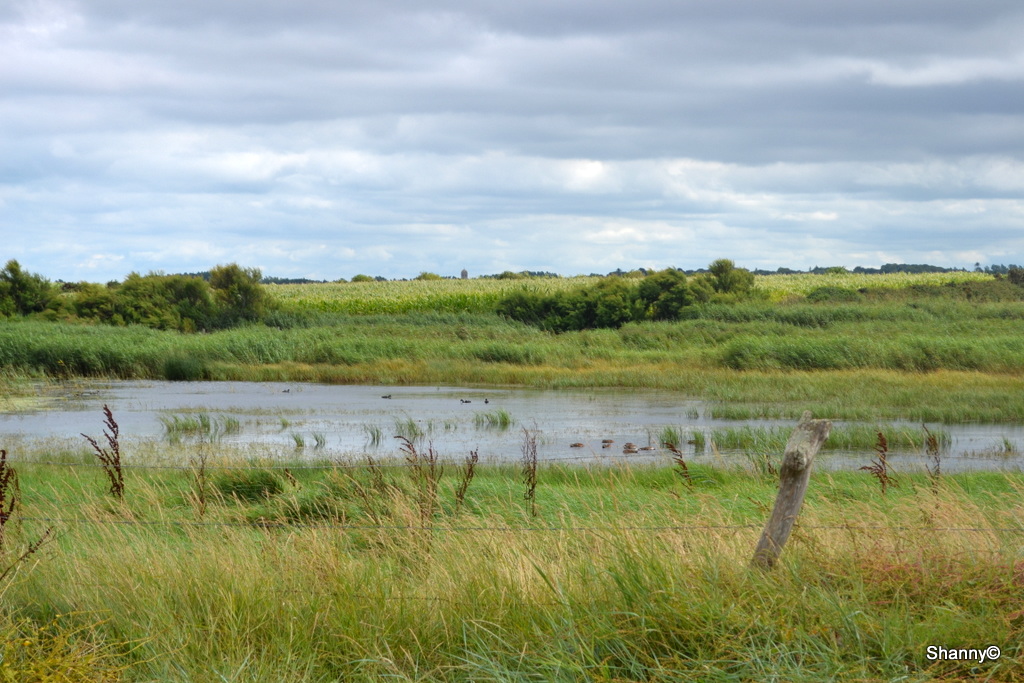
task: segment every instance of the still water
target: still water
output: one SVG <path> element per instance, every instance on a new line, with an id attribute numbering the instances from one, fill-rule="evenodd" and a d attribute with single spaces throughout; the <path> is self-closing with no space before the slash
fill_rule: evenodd
<path id="1" fill-rule="evenodd" d="M 525 427 L 536 434 L 539 460 L 568 462 L 669 461 L 670 454 L 658 448 L 661 429 L 668 425 L 691 434 L 727 427 L 793 425 L 793 421 L 707 419 L 702 402 L 683 400 L 674 392 L 630 389 L 602 390 L 541 390 L 537 389 L 327 385 L 284 383 L 119 381 L 80 384 L 46 401 L 43 409 L 0 413 L 0 435 L 32 441 L 79 438 L 79 433 L 101 436 L 104 403 L 112 409 L 124 439 L 164 438 L 166 430 L 162 419 L 206 413 L 212 417 L 227 416 L 238 421 L 238 431 L 221 437 L 223 443 L 259 443 L 279 448 L 282 456 L 295 457 L 298 441 L 305 442 L 301 452 L 312 456 L 355 457 L 367 454 L 382 458 L 401 456 L 395 437 L 410 420 L 444 459 L 460 460 L 475 449 L 483 460 L 519 460 Z M 1018 470 L 1024 466 L 1024 427 L 1016 425 L 929 425 L 949 431 L 952 441 L 942 460 L 943 471 L 975 469 Z M 854 468 L 869 463 L 872 454 L 823 451 L 816 462 L 820 468 Z M 684 445 L 684 455 L 699 462 L 747 462 L 745 453 L 696 451 L 694 445 Z M 898 452 L 889 461 L 901 470 L 923 468 L 927 458 L 920 453 Z M 501 410 L 511 416 L 511 425 L 504 429 L 482 425 L 486 415 Z M 623 456 L 621 445 L 628 442 L 657 449 Z M 906 430 L 919 433 L 920 425 L 907 423 Z M 601 448 L 606 438 L 615 442 L 610 448 Z"/>

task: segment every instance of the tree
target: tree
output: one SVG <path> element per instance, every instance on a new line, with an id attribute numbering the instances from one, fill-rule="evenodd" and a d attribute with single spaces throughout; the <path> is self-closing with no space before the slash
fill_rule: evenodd
<path id="1" fill-rule="evenodd" d="M 749 292 L 754 286 L 754 276 L 749 270 L 735 267 L 734 262 L 728 259 L 718 259 L 709 265 L 709 271 L 713 278 L 712 285 L 716 292 L 727 294 L 743 294 Z"/>
<path id="2" fill-rule="evenodd" d="M 55 289 L 49 281 L 41 276 L 24 271 L 17 260 L 11 259 L 0 272 L 0 314 L 12 315 L 17 314 L 27 315 L 45 310 L 49 304 L 55 300 L 56 294 Z"/>
<path id="3" fill-rule="evenodd" d="M 113 313 L 106 317 L 106 298 L 98 291 L 83 290 L 72 303 L 79 315 L 93 315 L 113 323 L 141 324 L 157 329 L 173 329 L 189 332 L 216 326 L 218 310 L 210 291 L 210 287 L 201 277 L 186 275 L 164 275 L 153 273 L 143 276 L 133 272 L 127 277 L 122 285 L 110 291 L 109 297 L 113 304 Z"/>
<path id="4" fill-rule="evenodd" d="M 1008 269 L 1007 275 L 1010 282 L 1016 285 L 1024 285 L 1024 268 L 1012 265 Z"/>
<path id="5" fill-rule="evenodd" d="M 210 271 L 210 285 L 214 291 L 214 296 L 219 308 L 222 325 L 227 326 L 243 321 L 254 321 L 260 319 L 271 305 L 269 298 L 260 283 L 262 275 L 258 268 L 243 268 L 234 263 L 224 266 L 218 265 Z"/>
<path id="6" fill-rule="evenodd" d="M 686 275 L 681 271 L 670 268 L 649 275 L 640 282 L 638 290 L 638 296 L 644 307 L 646 316 L 656 320 L 667 320 L 677 318 L 681 309 L 693 303 L 693 298 L 687 283 Z"/>

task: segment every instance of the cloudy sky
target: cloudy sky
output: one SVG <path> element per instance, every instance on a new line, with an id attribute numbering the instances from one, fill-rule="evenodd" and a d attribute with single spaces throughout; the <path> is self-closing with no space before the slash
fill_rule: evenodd
<path id="1" fill-rule="evenodd" d="M 52 279 L 106 281 L 137 271 L 195 272 L 228 261 L 261 268 L 268 275 L 333 279 L 363 273 L 399 278 L 427 272 L 474 275 L 526 269 L 572 274 L 644 267 L 700 267 L 722 256 L 750 268 L 923 263 L 970 268 L 975 263 L 1024 263 L 1024 8 L 1020 0 L 860 0 L 853 2 L 786 0 L 0 0 L 0 254 Z"/>

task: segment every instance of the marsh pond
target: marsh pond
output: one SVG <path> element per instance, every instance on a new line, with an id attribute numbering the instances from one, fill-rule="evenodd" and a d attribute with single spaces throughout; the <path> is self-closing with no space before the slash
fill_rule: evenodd
<path id="1" fill-rule="evenodd" d="M 793 421 L 715 419 L 702 401 L 682 400 L 675 392 L 648 390 L 546 390 L 522 388 L 325 385 L 290 383 L 130 381 L 94 382 L 79 381 L 43 397 L 31 408 L 8 409 L 0 413 L 0 437 L 31 442 L 81 439 L 81 434 L 101 435 L 104 404 L 112 409 L 124 439 L 166 440 L 207 439 L 236 444 L 259 443 L 293 459 L 296 455 L 344 459 L 401 457 L 399 435 L 435 449 L 444 460 L 459 460 L 475 450 L 483 461 L 512 461 L 520 459 L 525 429 L 535 435 L 539 460 L 587 463 L 672 462 L 666 443 L 674 442 L 685 458 L 707 463 L 742 464 L 780 456 Z M 927 454 L 926 433 L 938 435 L 942 470 L 1020 470 L 1024 464 L 1024 428 L 1018 425 L 926 424 L 890 422 L 879 425 L 836 422 L 831 439 L 817 461 L 819 468 L 856 468 L 870 463 L 877 429 L 886 431 L 893 466 L 902 469 L 923 469 L 935 456 Z M 626 443 L 634 443 L 637 453 L 622 453 Z"/>

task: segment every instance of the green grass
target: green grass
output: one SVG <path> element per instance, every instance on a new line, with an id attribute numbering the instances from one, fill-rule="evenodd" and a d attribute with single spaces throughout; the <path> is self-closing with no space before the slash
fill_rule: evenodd
<path id="1" fill-rule="evenodd" d="M 1019 620 L 1020 474 L 981 473 L 930 479 L 908 474 L 884 498 L 873 479 L 862 471 L 815 474 L 797 528 L 775 572 L 752 571 L 747 565 L 775 493 L 774 479 L 746 469 L 715 469 L 691 464 L 692 487 L 667 467 L 541 467 L 537 492 L 538 518 L 528 512 L 518 466 L 481 465 L 456 512 L 457 467 L 445 469 L 432 518 L 423 523 L 416 472 L 409 467 L 342 468 L 329 463 L 255 461 L 249 451 L 219 444 L 209 460 L 211 488 L 206 516 L 197 516 L 194 470 L 129 469 L 123 505 L 108 497 L 96 468 L 31 465 L 25 460 L 53 458 L 46 452 L 19 454 L 23 506 L 12 553 L 58 518 L 60 535 L 4 586 L 0 625 L 30 636 L 46 625 L 92 647 L 71 657 L 88 670 L 119 673 L 127 681 L 530 680 L 918 680 L 982 676 L 989 680 L 1016 680 L 1024 658 Z M 929 643 L 969 647 L 999 644 L 1003 658 L 983 665 L 926 660 Z M 151 443 L 138 457 L 168 461 L 161 445 Z M 208 444 L 185 443 L 172 453 L 185 459 Z"/>

